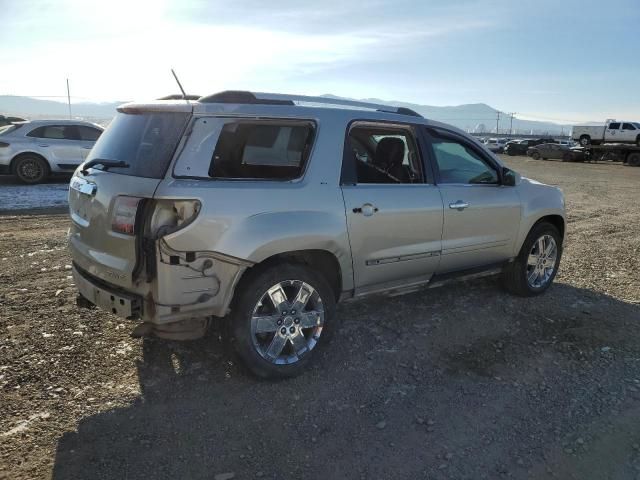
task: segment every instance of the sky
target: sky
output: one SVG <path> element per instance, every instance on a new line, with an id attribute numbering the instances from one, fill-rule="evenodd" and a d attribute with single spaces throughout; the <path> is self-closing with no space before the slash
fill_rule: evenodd
<path id="1" fill-rule="evenodd" d="M 481 102 L 523 118 L 571 123 L 609 118 L 640 120 L 640 0 L 441 0 L 395 0 L 391 1 L 319 0 L 311 2 L 296 0 L 0 0 L 0 94 L 53 97 L 66 95 L 65 79 L 69 77 L 73 101 L 143 100 L 179 92 L 169 69 L 174 68 L 187 92 L 202 95 L 233 89 L 316 95 L 328 93 L 353 98 L 375 98 L 431 105 L 455 105 Z"/>

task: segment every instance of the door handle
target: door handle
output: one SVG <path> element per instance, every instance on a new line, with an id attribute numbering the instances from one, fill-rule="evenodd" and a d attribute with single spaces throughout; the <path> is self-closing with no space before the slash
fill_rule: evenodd
<path id="1" fill-rule="evenodd" d="M 456 202 L 448 204 L 451 209 L 456 209 L 459 211 L 461 211 L 470 206 L 470 204 L 461 200 L 457 200 Z"/>
<path id="2" fill-rule="evenodd" d="M 92 147 L 85 146 L 81 147 L 86 150 L 91 150 Z"/>
<path id="3" fill-rule="evenodd" d="M 356 207 L 352 209 L 353 213 L 360 213 L 364 215 L 365 216 L 370 216 L 374 214 L 376 211 L 377 213 L 379 209 L 373 205 L 369 203 L 365 203 L 360 207 Z"/>
<path id="4" fill-rule="evenodd" d="M 49 145 L 47 144 L 38 144 L 39 147 L 49 147 Z"/>

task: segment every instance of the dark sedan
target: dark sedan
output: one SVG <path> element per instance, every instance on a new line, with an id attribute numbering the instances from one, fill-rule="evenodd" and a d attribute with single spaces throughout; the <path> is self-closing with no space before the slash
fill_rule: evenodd
<path id="1" fill-rule="evenodd" d="M 571 151 L 568 146 L 555 143 L 545 143 L 527 149 L 527 155 L 536 160 L 541 158 L 545 160 L 550 159 L 560 159 L 564 161 L 572 161 L 572 156 Z"/>
<path id="2" fill-rule="evenodd" d="M 505 146 L 504 153 L 512 156 L 517 155 L 523 155 L 527 154 L 527 150 L 531 147 L 546 143 L 552 143 L 556 142 L 552 139 L 546 138 L 539 138 L 537 139 L 527 139 L 514 141 L 510 142 Z"/>

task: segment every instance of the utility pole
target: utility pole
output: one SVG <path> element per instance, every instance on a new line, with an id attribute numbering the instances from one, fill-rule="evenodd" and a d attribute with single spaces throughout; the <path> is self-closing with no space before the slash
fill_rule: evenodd
<path id="1" fill-rule="evenodd" d="M 510 128 L 509 135 L 512 135 L 513 126 L 513 122 L 514 116 L 517 112 L 512 112 L 508 115 L 510 115 Z"/>
<path id="2" fill-rule="evenodd" d="M 67 90 L 68 106 L 69 114 L 69 118 L 72 119 L 72 115 L 71 106 L 70 95 L 69 80 L 67 77 L 66 82 Z"/>
<path id="3" fill-rule="evenodd" d="M 496 110 L 496 134 L 499 134 L 499 124 L 500 116 L 502 112 Z"/>

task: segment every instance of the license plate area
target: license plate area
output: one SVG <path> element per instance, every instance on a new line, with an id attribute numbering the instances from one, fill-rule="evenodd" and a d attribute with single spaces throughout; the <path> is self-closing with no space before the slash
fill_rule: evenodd
<path id="1" fill-rule="evenodd" d="M 141 312 L 142 301 L 140 297 L 134 294 L 129 294 L 106 288 L 93 282 L 87 278 L 74 267 L 73 273 L 80 294 L 92 303 L 102 309 L 109 311 L 114 314 L 127 319 L 133 319 L 140 318 Z"/>

